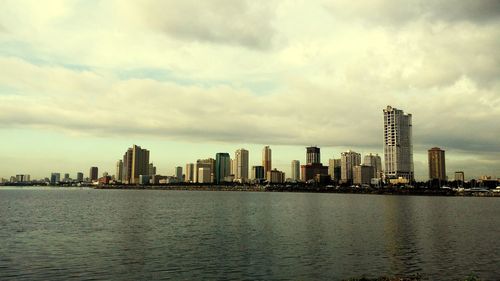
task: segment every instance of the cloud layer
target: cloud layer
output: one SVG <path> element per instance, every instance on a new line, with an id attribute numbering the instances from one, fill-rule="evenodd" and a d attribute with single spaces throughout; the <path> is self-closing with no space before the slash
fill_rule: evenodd
<path id="1" fill-rule="evenodd" d="M 0 121 L 1 129 L 20 128 L 63 131 L 73 135 L 94 135 L 106 137 L 145 136 L 200 142 L 219 142 L 352 147 L 375 151 L 382 151 L 382 110 L 388 103 L 413 114 L 415 151 L 424 160 L 427 148 L 439 146 L 472 163 L 481 163 L 486 171 L 496 171 L 499 166 L 500 147 L 497 121 L 500 117 L 500 28 L 498 1 L 440 1 L 433 3 L 419 1 L 399 2 L 382 0 L 365 3 L 342 1 L 293 1 L 267 2 L 217 0 L 213 1 L 147 1 L 140 4 L 127 4 L 123 2 L 47 1 L 51 13 L 36 9 L 36 3 L 4 1 L 0 10 Z"/>

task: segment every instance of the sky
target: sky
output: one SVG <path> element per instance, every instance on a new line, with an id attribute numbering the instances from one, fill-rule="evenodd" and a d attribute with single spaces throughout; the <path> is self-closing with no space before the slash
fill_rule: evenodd
<path id="1" fill-rule="evenodd" d="M 116 162 L 133 143 L 148 149 L 160 175 L 173 175 L 175 167 L 223 152 L 232 153 L 242 146 L 250 151 L 250 165 L 260 165 L 263 145 L 270 145 L 273 151 L 273 166 L 289 174 L 291 160 L 305 161 L 305 146 L 316 145 L 321 148 L 323 163 L 349 149 L 363 154 L 376 153 L 383 156 L 383 110 L 388 104 L 413 115 L 414 166 L 416 179 L 427 180 L 427 150 L 436 146 L 445 150 L 448 177 L 453 178 L 453 171 L 464 171 L 467 179 L 487 175 L 500 178 L 500 0 L 463 1 L 459 0 L 425 1 L 414 0 L 328 1 L 299 0 L 261 1 L 232 0 L 134 1 L 48 0 L 44 1 L 0 0 L 0 178 L 18 174 L 30 174 L 35 178 L 48 177 L 51 172 L 70 173 L 74 178 L 80 170 L 87 176 L 90 166 L 99 166 L 99 172 L 114 174 Z"/>

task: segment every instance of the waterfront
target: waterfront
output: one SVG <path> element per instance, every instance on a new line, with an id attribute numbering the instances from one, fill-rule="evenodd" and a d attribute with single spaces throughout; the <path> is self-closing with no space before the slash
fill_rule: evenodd
<path id="1" fill-rule="evenodd" d="M 320 279 L 337 280 L 364 275 L 373 276 L 420 273 L 425 278 L 431 280 L 461 280 L 474 273 L 484 280 L 498 280 L 500 243 L 497 236 L 500 231 L 500 205 L 497 198 L 404 196 L 382 196 L 342 194 L 246 192 L 163 191 L 153 190 L 97 190 L 85 188 L 33 188 L 0 188 L 0 280 L 138 280 L 165 279 L 180 280 L 207 279 L 230 280 L 253 279 L 286 279 L 301 280 Z"/>

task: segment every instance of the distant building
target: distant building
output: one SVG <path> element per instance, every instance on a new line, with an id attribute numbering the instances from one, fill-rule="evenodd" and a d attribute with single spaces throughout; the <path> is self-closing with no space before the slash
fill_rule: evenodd
<path id="1" fill-rule="evenodd" d="M 437 147 L 435 147 L 429 150 L 428 151 L 428 157 L 429 175 L 429 179 L 432 180 L 439 180 L 443 181 L 447 180 L 446 174 L 445 159 L 445 151 Z"/>
<path id="2" fill-rule="evenodd" d="M 341 159 L 329 159 L 328 174 L 330 175 L 331 179 L 336 181 L 340 181 L 341 177 Z"/>
<path id="3" fill-rule="evenodd" d="M 51 185 L 54 185 L 60 182 L 60 173 L 51 173 L 50 182 Z"/>
<path id="4" fill-rule="evenodd" d="M 29 182 L 30 180 L 30 175 L 26 174 L 18 174 L 20 175 L 16 175 L 15 180 L 15 181 L 19 183 L 24 182 Z"/>
<path id="5" fill-rule="evenodd" d="M 123 160 L 118 160 L 116 164 L 115 179 L 117 181 L 121 182 L 123 178 Z"/>
<path id="6" fill-rule="evenodd" d="M 209 159 L 198 159 L 196 163 L 195 174 L 195 182 L 199 182 L 198 178 L 199 176 L 198 174 L 199 168 L 206 168 L 210 169 L 210 181 L 213 182 L 214 182 L 215 176 L 215 159 L 211 158 L 207 158 Z M 207 182 L 206 180 L 205 183 Z"/>
<path id="7" fill-rule="evenodd" d="M 175 177 L 176 177 L 178 182 L 182 182 L 183 180 L 183 174 L 182 167 L 178 166 L 175 169 Z"/>
<path id="8" fill-rule="evenodd" d="M 265 179 L 266 177 L 264 171 L 264 167 L 262 166 L 252 166 L 252 179 L 257 181 L 261 181 Z"/>
<path id="9" fill-rule="evenodd" d="M 189 163 L 187 164 L 186 165 L 185 178 L 185 182 L 190 183 L 194 183 L 195 181 L 195 172 L 194 170 L 195 168 L 193 163 Z"/>
<path id="10" fill-rule="evenodd" d="M 228 153 L 218 153 L 216 154 L 215 173 L 215 182 L 218 184 L 224 182 L 225 177 L 229 176 L 230 174 L 230 163 L 231 165 L 230 156 Z"/>
<path id="11" fill-rule="evenodd" d="M 197 182 L 200 183 L 212 183 L 211 168 L 207 167 L 202 167 L 198 168 L 198 175 Z"/>
<path id="12" fill-rule="evenodd" d="M 463 171 L 456 171 L 455 174 L 455 181 L 465 182 L 465 178 L 464 173 Z"/>
<path id="13" fill-rule="evenodd" d="M 69 173 L 65 173 L 64 175 L 63 182 L 70 182 L 70 178 Z"/>
<path id="14" fill-rule="evenodd" d="M 134 145 L 126 151 L 123 157 L 123 178 L 122 182 L 132 184 L 139 183 L 139 175 L 150 175 L 149 166 L 150 151 L 146 149 L 142 149 L 140 146 Z"/>
<path id="15" fill-rule="evenodd" d="M 150 183 L 151 176 L 149 175 L 139 175 L 139 181 L 136 183 L 139 183 L 141 185 L 146 185 Z"/>
<path id="16" fill-rule="evenodd" d="M 354 167 L 360 165 L 361 163 L 361 156 L 360 154 L 350 150 L 341 153 L 341 182 L 345 183 L 349 183 L 348 184 L 353 182 L 353 176 L 354 178 L 353 171 Z"/>
<path id="17" fill-rule="evenodd" d="M 264 168 L 264 172 L 267 177 L 267 172 L 271 170 L 272 168 L 272 152 L 269 146 L 265 146 L 262 152 L 262 165 Z"/>
<path id="18" fill-rule="evenodd" d="M 156 172 L 156 168 L 153 163 L 149 163 L 148 166 L 148 175 L 151 176 L 156 175 L 157 171 Z"/>
<path id="19" fill-rule="evenodd" d="M 97 181 L 98 179 L 98 168 L 96 167 L 91 167 L 89 173 L 89 179 L 92 181 Z"/>
<path id="20" fill-rule="evenodd" d="M 315 175 L 328 175 L 328 167 L 321 164 L 320 159 L 320 148 L 316 147 L 306 147 L 306 160 L 307 164 L 301 166 L 301 180 L 305 182 L 309 180 L 315 180 L 315 178 L 319 178 Z"/>
<path id="21" fill-rule="evenodd" d="M 384 156 L 385 167 L 384 174 L 386 179 L 398 179 L 401 177 L 413 182 L 414 178 L 413 155 L 412 134 L 412 114 L 406 114 L 401 110 L 387 106 L 387 108 L 383 110 L 384 114 Z"/>
<path id="22" fill-rule="evenodd" d="M 307 147 L 306 150 L 306 164 L 319 164 L 321 163 L 320 156 L 320 148 L 316 147 Z"/>
<path id="23" fill-rule="evenodd" d="M 235 180 L 242 182 L 247 182 L 249 178 L 249 154 L 248 150 L 242 148 L 235 151 L 235 166 L 236 170 L 234 174 L 235 178 Z"/>
<path id="24" fill-rule="evenodd" d="M 383 175 L 381 157 L 377 154 L 374 155 L 371 153 L 367 155 L 365 155 L 364 159 L 363 164 L 368 166 L 372 166 L 374 170 L 374 173 L 373 178 L 381 179 Z"/>
<path id="25" fill-rule="evenodd" d="M 367 184 L 367 185 L 371 184 L 371 179 L 374 178 L 374 172 L 375 170 L 373 166 L 365 165 L 358 165 L 353 167 L 353 184 L 358 185 Z"/>
<path id="26" fill-rule="evenodd" d="M 79 182 L 83 182 L 83 180 L 84 174 L 82 172 L 78 172 L 76 178 L 77 181 Z"/>
<path id="27" fill-rule="evenodd" d="M 285 173 L 281 172 L 283 171 L 278 171 L 277 169 L 273 169 L 273 170 L 267 172 L 267 178 L 270 184 L 271 183 L 284 183 L 285 181 Z"/>
<path id="28" fill-rule="evenodd" d="M 291 165 L 291 180 L 295 182 L 300 180 L 300 161 L 298 160 L 292 160 Z"/>

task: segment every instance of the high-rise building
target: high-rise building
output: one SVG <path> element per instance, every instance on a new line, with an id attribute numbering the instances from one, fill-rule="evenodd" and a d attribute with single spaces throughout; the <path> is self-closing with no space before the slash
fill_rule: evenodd
<path id="1" fill-rule="evenodd" d="M 211 158 L 207 158 L 209 159 L 198 159 L 196 163 L 195 172 L 195 182 L 199 182 L 198 179 L 198 174 L 199 168 L 206 168 L 210 169 L 210 178 L 211 182 L 214 182 L 215 176 L 215 159 Z"/>
<path id="2" fill-rule="evenodd" d="M 198 170 L 197 175 L 198 173 L 197 182 L 200 183 L 212 183 L 211 168 L 207 167 L 199 167 Z"/>
<path id="3" fill-rule="evenodd" d="M 252 179 L 257 181 L 261 181 L 265 179 L 266 177 L 266 176 L 264 172 L 264 167 L 262 166 L 252 166 Z"/>
<path id="4" fill-rule="evenodd" d="M 317 164 L 321 163 L 320 156 L 320 148 L 316 147 L 307 147 L 306 150 L 306 164 Z"/>
<path id="5" fill-rule="evenodd" d="M 121 182 L 123 178 L 123 160 L 118 160 L 116 164 L 115 179 L 116 181 L 120 181 Z"/>
<path id="6" fill-rule="evenodd" d="M 124 168 L 123 171 L 123 182 L 133 184 L 139 183 L 139 175 L 149 175 L 149 160 L 150 152 L 146 149 L 142 149 L 140 146 L 134 145 L 126 151 L 123 157 Z"/>
<path id="7" fill-rule="evenodd" d="M 267 178 L 269 183 L 284 183 L 285 179 L 285 173 L 276 169 L 274 169 L 272 170 L 267 172 Z"/>
<path id="8" fill-rule="evenodd" d="M 89 173 L 89 178 L 91 181 L 95 181 L 98 180 L 98 168 L 96 167 L 91 167 Z"/>
<path id="9" fill-rule="evenodd" d="M 292 160 L 291 165 L 291 180 L 294 181 L 299 181 L 300 179 L 300 161 L 298 160 Z"/>
<path id="10" fill-rule="evenodd" d="M 401 177 L 410 181 L 414 181 L 413 151 L 412 138 L 412 114 L 406 114 L 401 110 L 387 106 L 387 108 L 383 110 L 384 114 L 384 157 L 385 167 L 384 174 L 386 179 L 397 179 Z"/>
<path id="11" fill-rule="evenodd" d="M 182 167 L 178 166 L 175 169 L 175 177 L 176 177 L 178 182 L 182 182 L 183 180 L 183 174 Z"/>
<path id="12" fill-rule="evenodd" d="M 216 154 L 215 171 L 215 182 L 218 184 L 224 182 L 225 178 L 226 177 L 230 175 L 230 163 L 231 165 L 230 155 L 227 153 L 218 153 Z"/>
<path id="13" fill-rule="evenodd" d="M 353 184 L 358 185 L 366 184 L 370 184 L 371 183 L 371 179 L 374 178 L 374 172 L 375 170 L 373 166 L 365 165 L 358 165 L 353 167 Z"/>
<path id="14" fill-rule="evenodd" d="M 321 164 L 320 159 L 320 149 L 317 147 L 306 147 L 306 160 L 307 164 L 301 166 L 301 171 L 300 175 L 302 181 L 306 182 L 309 180 L 314 180 L 324 178 L 328 175 L 328 167 Z"/>
<path id="15" fill-rule="evenodd" d="M 70 180 L 70 178 L 69 173 L 65 173 L 64 175 L 63 182 L 69 182 Z"/>
<path id="16" fill-rule="evenodd" d="M 437 147 L 435 147 L 428 150 L 428 158 L 429 172 L 429 176 L 430 180 L 431 180 L 435 179 L 444 181 L 447 180 L 446 174 L 445 159 L 445 151 Z"/>
<path id="17" fill-rule="evenodd" d="M 76 178 L 77 181 L 79 182 L 83 182 L 83 180 L 84 174 L 82 172 L 78 172 Z"/>
<path id="18" fill-rule="evenodd" d="M 346 151 L 348 152 L 342 152 L 341 155 L 341 182 L 346 183 L 352 183 L 353 179 L 353 168 L 356 166 L 361 164 L 361 156 L 360 154 L 350 150 Z"/>
<path id="19" fill-rule="evenodd" d="M 372 152 L 364 157 L 363 165 L 365 165 L 373 167 L 374 173 L 373 177 L 378 179 L 382 178 L 382 168 L 381 157 L 377 154 L 373 155 Z"/>
<path id="20" fill-rule="evenodd" d="M 235 151 L 235 157 L 234 161 L 236 170 L 234 174 L 236 180 L 243 182 L 247 182 L 249 178 L 248 174 L 249 172 L 249 154 L 248 150 L 242 148 Z"/>
<path id="21" fill-rule="evenodd" d="M 193 163 L 190 163 L 186 164 L 185 178 L 185 182 L 190 183 L 194 183 L 195 181 L 195 176 L 194 165 Z"/>
<path id="22" fill-rule="evenodd" d="M 455 174 L 455 181 L 458 181 L 463 183 L 465 180 L 464 172 L 462 171 L 456 171 Z"/>
<path id="23" fill-rule="evenodd" d="M 264 168 L 264 172 L 266 176 L 268 174 L 266 173 L 272 169 L 272 152 L 269 146 L 265 146 L 262 152 L 262 165 Z"/>
<path id="24" fill-rule="evenodd" d="M 50 184 L 54 185 L 55 184 L 60 182 L 60 173 L 51 173 L 50 182 Z"/>
<path id="25" fill-rule="evenodd" d="M 155 167 L 153 163 L 149 163 L 148 168 L 148 175 L 151 176 L 156 175 L 156 165 Z"/>

